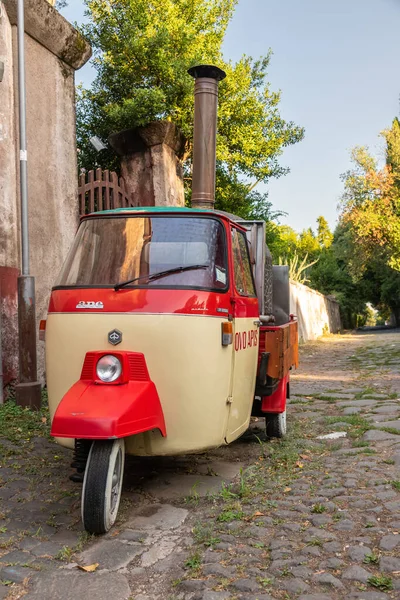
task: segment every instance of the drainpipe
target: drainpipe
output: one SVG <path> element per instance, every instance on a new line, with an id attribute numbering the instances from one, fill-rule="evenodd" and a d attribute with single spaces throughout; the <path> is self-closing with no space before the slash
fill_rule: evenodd
<path id="1" fill-rule="evenodd" d="M 16 402 L 21 406 L 40 409 L 41 401 L 41 386 L 37 379 L 36 317 L 35 312 L 35 278 L 29 275 L 29 245 L 28 212 L 27 163 L 26 124 L 26 91 L 25 84 L 24 23 L 24 0 L 17 0 L 17 22 L 18 44 L 19 118 L 20 148 L 20 186 L 21 208 L 21 246 L 22 264 L 21 275 L 18 279 L 18 317 L 19 339 L 19 383 L 16 387 Z"/>
<path id="2" fill-rule="evenodd" d="M 215 66 L 207 65 L 199 65 L 189 69 L 188 72 L 195 80 L 194 92 L 195 96 L 194 123 L 193 173 L 192 178 L 192 208 L 213 209 L 215 204 L 216 145 L 218 96 L 218 84 L 227 76 L 224 71 Z"/>

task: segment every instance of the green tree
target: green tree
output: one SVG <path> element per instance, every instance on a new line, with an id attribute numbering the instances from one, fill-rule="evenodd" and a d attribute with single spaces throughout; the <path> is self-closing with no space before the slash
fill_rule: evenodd
<path id="1" fill-rule="evenodd" d="M 317 237 L 319 244 L 321 248 L 329 248 L 333 241 L 333 234 L 330 229 L 327 220 L 322 216 L 317 217 Z"/>
<path id="2" fill-rule="evenodd" d="M 273 238 L 267 241 L 275 261 L 281 260 L 287 263 L 295 259 L 301 263 L 305 258 L 307 263 L 317 260 L 323 248 L 327 247 L 331 244 L 333 237 L 326 219 L 322 216 L 317 218 L 318 230 L 317 236 L 311 227 L 308 228 L 299 233 L 289 226 L 276 224 L 273 228 Z"/>
<path id="3" fill-rule="evenodd" d="M 364 147 L 357 147 L 352 152 L 353 168 L 342 175 L 345 188 L 342 198 L 342 207 L 341 220 L 350 226 L 354 240 L 354 252 L 352 262 L 356 270 L 363 270 L 371 259 L 378 254 L 383 258 L 390 267 L 400 271 L 400 196 L 396 181 L 397 165 L 394 170 L 390 164 L 385 165 L 382 169 L 378 168 L 377 162 Z M 394 148 L 398 133 L 398 124 L 395 131 L 393 130 L 384 134 L 388 143 L 388 159 L 393 160 L 395 156 Z"/>
<path id="4" fill-rule="evenodd" d="M 267 231 L 267 243 L 276 264 L 281 258 L 287 265 L 287 261 L 294 257 L 298 249 L 299 237 L 295 230 L 291 227 L 287 225 L 273 224 L 270 229 L 270 235 Z"/>
<path id="5" fill-rule="evenodd" d="M 387 147 L 386 150 L 386 161 L 393 174 L 394 183 L 399 193 L 400 193 L 400 120 L 396 117 L 393 121 L 391 129 L 384 131 L 383 134 L 385 138 Z"/>
<path id="6" fill-rule="evenodd" d="M 339 303 L 343 325 L 346 329 L 356 327 L 364 323 L 366 316 L 366 303 L 369 299 L 368 291 L 364 281 L 353 276 L 349 265 L 353 250 L 353 243 L 349 227 L 339 223 L 336 229 L 330 246 L 321 250 L 318 263 L 313 266 L 310 272 L 310 286 L 327 295 L 334 295 Z"/>
<path id="7" fill-rule="evenodd" d="M 277 211 L 273 209 L 272 204 L 268 199 L 268 194 L 259 192 L 255 190 L 249 190 L 249 186 L 241 181 L 237 177 L 232 176 L 219 166 L 217 166 L 216 191 L 216 209 L 225 211 L 239 216 L 247 220 L 264 220 L 271 223 L 271 231 L 274 231 L 273 222 L 278 223 L 280 217 L 287 215 L 282 211 Z M 189 188 L 187 192 L 187 200 L 189 205 L 191 192 Z M 273 233 L 272 235 L 273 239 L 277 234 Z"/>
<path id="8" fill-rule="evenodd" d="M 310 258 L 314 260 L 317 258 L 321 251 L 321 247 L 319 241 L 317 237 L 314 233 L 311 227 L 304 230 L 299 234 L 298 247 L 299 256 L 303 257 L 306 255 Z"/>
<path id="9" fill-rule="evenodd" d="M 226 30 L 238 0 L 85 0 L 89 22 L 82 30 L 94 47 L 94 64 L 97 74 L 90 90 L 80 89 L 78 93 L 77 112 L 78 141 L 80 166 L 89 169 L 97 165 L 98 158 L 87 140 L 94 134 L 105 140 L 111 132 L 130 127 L 139 126 L 156 119 L 169 119 L 175 122 L 191 141 L 193 126 L 193 82 L 186 72 L 189 66 L 201 63 L 216 63 L 227 72 L 227 78 L 221 83 L 219 103 L 219 130 L 217 146 L 217 199 L 226 209 L 229 204 L 222 193 L 227 187 L 239 189 L 237 197 L 247 190 L 249 204 L 257 203 L 260 197 L 250 196 L 257 182 L 266 182 L 271 177 L 279 177 L 288 171 L 277 162 L 283 148 L 302 139 L 304 130 L 280 118 L 279 110 L 280 94 L 272 91 L 266 77 L 271 54 L 256 60 L 245 55 L 236 63 L 223 61 L 221 47 Z M 118 167 L 117 159 L 110 150 L 102 154 L 102 166 Z M 186 174 L 190 178 L 190 142 Z"/>
<path id="10" fill-rule="evenodd" d="M 371 260 L 364 272 L 362 277 L 367 293 L 368 300 L 383 314 L 389 315 L 393 315 L 396 325 L 400 327 L 400 272 L 390 268 L 384 260 L 379 256 Z"/>

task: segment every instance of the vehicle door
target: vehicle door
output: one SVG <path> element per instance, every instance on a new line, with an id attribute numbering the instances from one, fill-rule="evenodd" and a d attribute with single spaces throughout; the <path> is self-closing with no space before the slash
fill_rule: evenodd
<path id="1" fill-rule="evenodd" d="M 233 365 L 231 385 L 230 406 L 226 435 L 226 439 L 228 443 L 243 433 L 248 427 L 254 395 L 258 353 L 259 335 L 259 310 L 253 275 L 251 266 L 249 250 L 245 231 L 238 227 L 231 226 L 231 270 L 233 274 L 232 301 L 233 329 Z"/>

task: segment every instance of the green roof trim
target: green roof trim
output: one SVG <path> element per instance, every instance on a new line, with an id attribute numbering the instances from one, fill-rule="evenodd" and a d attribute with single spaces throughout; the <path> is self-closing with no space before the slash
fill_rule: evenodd
<path id="1" fill-rule="evenodd" d="M 99 211 L 91 214 L 99 215 L 132 212 L 168 212 L 175 213 L 173 212 L 196 213 L 204 213 L 215 212 L 210 210 L 182 207 L 168 206 L 164 207 L 160 206 L 136 206 L 138 207 L 118 208 L 116 209 Z"/>

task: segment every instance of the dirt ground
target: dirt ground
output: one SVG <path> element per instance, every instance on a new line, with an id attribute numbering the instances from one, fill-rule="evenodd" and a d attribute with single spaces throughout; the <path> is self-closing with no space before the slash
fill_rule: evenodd
<path id="1" fill-rule="evenodd" d="M 83 531 L 80 520 L 80 486 L 69 481 L 71 455 L 49 439 L 45 412 L 27 427 L 25 415 L 10 412 L 0 435 L 2 454 L 0 490 L 0 598 L 71 600 L 86 598 L 125 600 L 340 600 L 383 600 L 400 598 L 400 331 L 329 336 L 301 348 L 301 368 L 292 375 L 287 437 L 283 440 L 266 440 L 263 419 L 255 421 L 247 434 L 231 445 L 203 455 L 166 459 L 128 460 L 120 516 L 114 529 L 104 537 L 92 538 Z M 97 564 L 92 573 L 78 568 Z M 323 437 L 336 432 L 335 440 Z"/>

